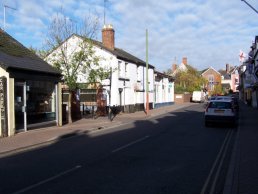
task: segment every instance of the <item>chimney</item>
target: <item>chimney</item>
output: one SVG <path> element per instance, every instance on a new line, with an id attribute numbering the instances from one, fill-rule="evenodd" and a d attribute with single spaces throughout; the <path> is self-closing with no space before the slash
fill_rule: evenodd
<path id="1" fill-rule="evenodd" d="M 183 57 L 182 62 L 184 65 L 187 65 L 187 57 Z"/>
<path id="2" fill-rule="evenodd" d="M 226 73 L 229 73 L 230 71 L 230 65 L 228 64 L 226 64 Z"/>
<path id="3" fill-rule="evenodd" d="M 173 64 L 172 67 L 172 73 L 174 73 L 177 68 L 177 64 Z"/>
<path id="4" fill-rule="evenodd" d="M 112 50 L 114 50 L 115 46 L 115 40 L 114 38 L 115 32 L 112 25 L 108 24 L 110 25 L 104 25 L 103 29 L 102 30 L 102 44 L 106 47 Z"/>

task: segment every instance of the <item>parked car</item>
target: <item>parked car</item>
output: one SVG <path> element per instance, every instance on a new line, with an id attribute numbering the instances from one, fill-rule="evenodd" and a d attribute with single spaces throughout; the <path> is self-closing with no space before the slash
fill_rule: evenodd
<path id="1" fill-rule="evenodd" d="M 192 102 L 204 102 L 205 100 L 204 92 L 200 91 L 193 91 L 192 98 Z"/>
<path id="2" fill-rule="evenodd" d="M 208 126 L 213 123 L 217 123 L 230 124 L 234 126 L 237 124 L 237 120 L 238 116 L 237 111 L 232 100 L 233 99 L 214 99 L 216 100 L 211 100 L 209 101 L 205 111 L 205 126 Z"/>
<path id="3" fill-rule="evenodd" d="M 215 96 L 210 99 L 212 100 L 231 100 L 233 102 L 234 106 L 234 108 L 237 110 L 235 111 L 239 111 L 239 101 L 237 97 L 233 96 Z"/>
<path id="4" fill-rule="evenodd" d="M 208 101 L 215 100 L 217 96 L 212 96 L 208 98 Z"/>

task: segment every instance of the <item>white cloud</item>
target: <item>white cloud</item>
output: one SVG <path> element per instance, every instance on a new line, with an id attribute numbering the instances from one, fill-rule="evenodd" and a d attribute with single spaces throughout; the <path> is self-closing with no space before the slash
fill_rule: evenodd
<path id="1" fill-rule="evenodd" d="M 148 27 L 149 33 L 149 62 L 154 65 L 159 70 L 165 70 L 171 67 L 175 57 L 180 64 L 182 57 L 186 56 L 189 63 L 200 70 L 212 66 L 217 69 L 224 68 L 225 64 L 239 65 L 238 58 L 238 54 L 240 49 L 248 52 L 251 43 L 257 33 L 258 20 L 254 18 L 258 15 L 246 5 L 243 1 L 237 0 L 218 1 L 216 0 L 150 0 L 146 1 L 132 0 L 108 0 L 106 7 L 106 21 L 113 24 L 116 34 L 116 46 L 125 50 L 145 60 L 145 31 Z M 17 13 L 8 12 L 7 31 L 27 46 L 37 46 L 42 45 L 45 33 L 49 24 L 50 19 L 62 8 L 67 17 L 79 22 L 88 14 L 89 10 L 97 16 L 100 20 L 100 25 L 103 25 L 103 0 L 91 0 L 87 1 L 79 0 L 54 0 L 50 1 L 28 0 L 14 0 L 12 1 L 2 0 L 2 4 L 6 3 L 17 8 Z M 258 9 L 258 5 L 257 0 L 249 0 L 248 2 Z"/>

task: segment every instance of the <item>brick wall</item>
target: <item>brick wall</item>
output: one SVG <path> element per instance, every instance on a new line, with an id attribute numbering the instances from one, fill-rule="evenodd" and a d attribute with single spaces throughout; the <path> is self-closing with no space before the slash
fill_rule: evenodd
<path id="1" fill-rule="evenodd" d="M 106 27 L 106 24 L 102 30 L 102 42 L 104 46 L 112 50 L 114 50 L 115 44 L 115 32 L 112 26 L 113 25 L 107 25 Z"/>
<path id="2" fill-rule="evenodd" d="M 173 94 L 175 95 L 174 100 L 176 104 L 185 103 L 186 102 L 190 102 L 191 98 L 191 94 L 189 93 L 185 94 Z"/>

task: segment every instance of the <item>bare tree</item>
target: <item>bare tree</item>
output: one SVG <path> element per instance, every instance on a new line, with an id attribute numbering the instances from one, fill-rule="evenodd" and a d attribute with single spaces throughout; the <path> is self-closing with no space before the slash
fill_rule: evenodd
<path id="1" fill-rule="evenodd" d="M 54 16 L 49 27 L 46 40 L 46 44 L 47 50 L 55 49 L 58 46 L 62 44 L 62 42 L 69 38 L 72 34 L 77 34 L 81 36 L 85 37 L 89 39 L 92 39 L 96 38 L 97 32 L 100 28 L 99 27 L 99 17 L 95 14 L 91 14 L 93 13 L 89 10 L 88 14 L 86 15 L 82 21 L 78 21 L 71 18 L 65 16 L 61 8 L 61 11 Z"/>
<path id="2" fill-rule="evenodd" d="M 101 68 L 99 63 L 100 57 L 96 56 L 94 51 L 93 42 L 92 38 L 94 38 L 98 29 L 99 23 L 97 18 L 90 14 L 86 17 L 82 23 L 77 22 L 70 19 L 59 13 L 53 19 L 50 26 L 46 41 L 49 49 L 51 51 L 50 55 L 46 57 L 47 61 L 62 72 L 65 84 L 69 87 L 68 108 L 68 122 L 71 123 L 72 122 L 71 109 L 71 99 L 72 91 L 76 90 L 78 86 L 77 80 L 79 75 L 91 81 L 93 80 L 97 81 L 103 79 L 103 74 L 108 75 L 109 70 L 102 67 Z M 78 42 L 77 46 L 73 47 L 69 44 L 67 40 L 74 34 L 80 36 L 82 41 Z"/>

